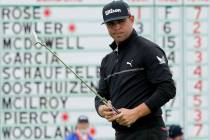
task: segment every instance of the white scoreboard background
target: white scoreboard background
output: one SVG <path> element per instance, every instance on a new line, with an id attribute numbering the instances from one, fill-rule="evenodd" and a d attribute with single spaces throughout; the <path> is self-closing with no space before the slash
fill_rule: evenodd
<path id="1" fill-rule="evenodd" d="M 96 140 L 114 140 L 114 132 L 109 123 L 97 115 L 94 106 L 94 96 L 70 71 L 66 70 L 60 62 L 41 46 L 32 46 L 31 37 L 31 33 L 32 29 L 38 33 L 38 37 L 57 53 L 66 63 L 90 85 L 97 87 L 99 76 L 100 60 L 112 50 L 107 46 L 112 42 L 107 33 L 105 26 L 101 25 L 102 19 L 101 11 L 104 4 L 108 3 L 111 0 L 0 0 L 0 140 L 63 140 L 65 136 L 74 129 L 78 116 L 83 114 L 88 115 L 91 123 L 90 133 L 94 136 Z M 163 117 L 167 124 L 180 124 L 184 129 L 186 140 L 210 140 L 210 110 L 209 106 L 210 96 L 210 40 L 210 0 L 126 0 L 131 6 L 132 13 L 135 17 L 135 28 L 140 35 L 152 40 L 161 46 L 165 51 L 167 55 L 172 73 L 173 73 L 177 88 L 177 94 L 176 98 L 163 107 Z"/>

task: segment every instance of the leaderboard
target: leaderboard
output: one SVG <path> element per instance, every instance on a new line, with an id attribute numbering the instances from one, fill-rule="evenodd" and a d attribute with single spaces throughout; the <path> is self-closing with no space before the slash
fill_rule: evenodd
<path id="1" fill-rule="evenodd" d="M 24 140 L 28 139 L 35 140 L 64 140 L 66 135 L 75 129 L 75 125 L 79 116 L 84 115 L 88 116 L 91 124 L 89 132 L 96 140 L 114 140 L 114 131 L 109 123 L 105 120 L 99 117 L 95 110 L 93 93 L 80 81 L 76 77 L 72 72 L 66 69 L 60 61 L 41 45 L 34 45 L 32 34 L 32 30 L 36 32 L 39 39 L 49 47 L 89 85 L 93 88 L 97 88 L 99 77 L 100 62 L 105 55 L 112 51 L 108 46 L 112 41 L 108 34 L 104 25 L 101 25 L 102 19 L 101 12 L 103 5 L 112 0 L 33 0 L 29 1 L 25 0 L 0 0 L 0 140 Z M 131 6 L 131 12 L 135 17 L 135 28 L 139 35 L 141 35 L 155 42 L 165 50 L 177 89 L 177 93 L 176 98 L 167 103 L 163 108 L 163 117 L 167 125 L 172 124 L 178 124 L 182 126 L 187 140 L 210 140 L 210 110 L 209 105 L 210 93 L 210 56 L 210 26 L 210 0 L 126 0 Z"/>

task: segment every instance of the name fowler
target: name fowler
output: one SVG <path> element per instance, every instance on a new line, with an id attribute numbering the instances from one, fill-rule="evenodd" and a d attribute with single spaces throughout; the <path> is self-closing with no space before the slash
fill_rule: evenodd
<path id="1" fill-rule="evenodd" d="M 114 9 L 108 9 L 110 10 L 106 10 L 105 13 L 107 17 L 108 15 L 113 13 L 117 13 L 121 12 L 121 9 L 116 9 L 112 10 Z"/>

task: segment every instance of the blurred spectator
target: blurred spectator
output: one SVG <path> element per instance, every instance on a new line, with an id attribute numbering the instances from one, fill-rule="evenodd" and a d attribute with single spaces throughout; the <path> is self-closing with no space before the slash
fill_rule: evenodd
<path id="1" fill-rule="evenodd" d="M 169 128 L 169 140 L 184 140 L 184 134 L 181 127 L 178 125 L 170 125 Z"/>
<path id="2" fill-rule="evenodd" d="M 85 116 L 83 115 L 79 117 L 77 123 L 75 132 L 72 133 L 65 138 L 65 140 L 93 140 L 93 139 L 89 134 L 89 121 L 87 116 Z"/>

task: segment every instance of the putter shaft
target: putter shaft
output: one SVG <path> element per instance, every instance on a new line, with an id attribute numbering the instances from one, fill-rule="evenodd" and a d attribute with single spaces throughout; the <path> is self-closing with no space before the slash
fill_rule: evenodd
<path id="1" fill-rule="evenodd" d="M 50 52 L 64 65 L 66 69 L 70 70 L 82 83 L 84 83 L 87 88 L 93 93 L 107 106 L 111 108 L 112 108 L 112 110 L 118 114 L 120 113 L 117 109 L 110 104 L 107 100 L 97 93 L 97 91 L 96 91 L 87 84 L 84 80 L 80 78 L 80 76 L 71 69 L 68 65 L 63 62 L 63 60 L 58 57 L 54 51 L 53 51 L 44 44 L 36 40 L 38 40 L 38 39 L 36 35 L 34 35 L 34 37 L 36 41 L 36 43 L 34 45 L 40 44 L 39 45 L 43 46 Z"/>

